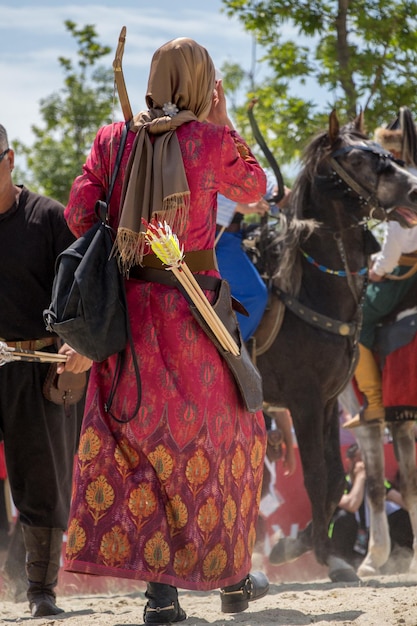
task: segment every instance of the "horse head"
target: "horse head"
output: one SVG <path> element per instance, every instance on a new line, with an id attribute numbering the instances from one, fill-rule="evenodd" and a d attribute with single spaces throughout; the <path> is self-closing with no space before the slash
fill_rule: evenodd
<path id="1" fill-rule="evenodd" d="M 365 230 L 368 220 L 386 221 L 395 220 L 408 229 L 417 224 L 417 177 L 390 153 L 368 137 L 365 131 L 363 111 L 353 120 L 341 126 L 334 110 L 329 115 L 328 127 L 313 138 L 303 152 L 300 171 L 292 188 L 289 205 L 283 211 L 272 230 L 269 226 L 261 230 L 259 247 L 263 250 L 258 265 L 267 265 L 268 273 L 283 290 L 294 294 L 298 293 L 301 274 L 299 248 L 303 246 L 313 233 L 331 233 L 346 240 L 346 246 L 355 231 Z"/>
<path id="2" fill-rule="evenodd" d="M 398 160 L 389 152 L 366 136 L 364 128 L 364 116 L 362 112 L 351 122 L 340 128 L 336 112 L 332 111 L 329 117 L 329 126 L 327 134 L 320 136 L 324 148 L 321 159 L 316 160 L 317 171 L 323 175 L 323 180 L 315 180 L 318 185 L 337 195 L 337 190 L 348 199 L 350 211 L 362 220 L 371 218 L 381 221 L 391 220 L 397 221 L 404 227 L 414 227 L 417 223 L 417 177 L 404 166 L 404 162 Z M 309 148 L 310 155 L 314 145 L 314 141 Z"/>

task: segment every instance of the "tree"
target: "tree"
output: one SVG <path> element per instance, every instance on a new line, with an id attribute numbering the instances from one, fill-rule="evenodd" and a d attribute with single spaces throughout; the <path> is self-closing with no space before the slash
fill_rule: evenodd
<path id="1" fill-rule="evenodd" d="M 259 100 L 255 110 L 259 125 L 273 152 L 285 163 L 294 162 L 311 136 L 326 126 L 329 113 L 335 107 L 341 120 L 353 119 L 360 109 L 364 110 L 368 131 L 372 133 L 377 126 L 385 125 L 397 116 L 400 106 L 406 105 L 413 108 L 417 86 L 417 2 L 410 0 L 222 0 L 227 15 L 238 17 L 245 29 L 253 34 L 254 41 L 263 51 L 257 66 L 267 67 L 269 74 L 257 82 L 254 68 L 244 74 L 247 80 L 247 101 L 254 97 Z M 234 115 L 239 128 L 246 137 L 250 138 L 246 103 L 235 108 Z M 310 97 L 313 91 L 321 91 L 320 100 Z M 227 68 L 225 74 L 225 88 L 229 86 Z M 238 86 L 233 82 L 232 89 L 242 88 L 242 82 Z"/>
<path id="2" fill-rule="evenodd" d="M 104 124 L 110 122 L 113 103 L 113 71 L 96 65 L 98 60 L 110 52 L 112 48 L 98 44 L 94 26 L 90 25 L 78 28 L 74 22 L 66 20 L 65 27 L 78 43 L 78 68 L 69 58 L 59 57 L 58 61 L 63 69 L 65 75 L 64 88 L 40 101 L 40 110 L 44 123 L 44 127 L 32 126 L 36 142 L 31 146 L 17 143 L 17 151 L 25 156 L 31 186 L 39 191 L 65 204 L 74 178 L 81 173 L 81 169 L 98 128 Z"/>

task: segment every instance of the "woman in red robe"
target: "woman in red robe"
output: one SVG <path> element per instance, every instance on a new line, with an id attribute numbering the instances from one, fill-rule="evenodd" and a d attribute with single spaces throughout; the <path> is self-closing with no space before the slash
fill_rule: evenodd
<path id="1" fill-rule="evenodd" d="M 177 587 L 194 590 L 221 589 L 221 607 L 224 612 L 239 612 L 268 591 L 268 581 L 261 572 L 249 574 L 258 513 L 266 439 L 263 412 L 248 412 L 226 363 L 191 314 L 185 297 L 176 287 L 150 280 L 145 268 L 155 264 L 155 257 L 144 242 L 142 218 L 168 222 L 198 274 L 219 278 L 214 256 L 217 198 L 218 192 L 242 204 L 257 201 L 266 193 L 265 175 L 244 140 L 237 134 L 228 118 L 223 89 L 207 51 L 191 39 L 179 38 L 158 49 L 152 60 L 146 99 L 148 109 L 133 117 L 110 204 L 110 223 L 117 232 L 117 253 L 126 278 L 128 309 L 142 386 L 141 407 L 132 420 L 137 398 L 136 379 L 131 357 L 119 377 L 110 416 L 104 406 L 115 376 L 117 357 L 92 365 L 74 481 L 74 492 L 68 532 L 66 569 L 70 571 L 143 580 L 147 583 L 144 623 L 167 623 L 186 619 L 178 602 Z M 79 237 L 95 222 L 94 202 L 105 198 L 124 124 L 120 122 L 100 128 L 81 174 L 74 182 L 65 215 L 71 231 Z"/>

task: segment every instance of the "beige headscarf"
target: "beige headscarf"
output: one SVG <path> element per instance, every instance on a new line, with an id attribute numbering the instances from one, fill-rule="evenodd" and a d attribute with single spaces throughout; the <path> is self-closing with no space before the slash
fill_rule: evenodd
<path id="1" fill-rule="evenodd" d="M 142 218 L 148 221 L 153 217 L 161 221 L 166 220 L 176 235 L 180 238 L 188 218 L 190 194 L 179 144 L 175 130 L 184 123 L 194 120 L 205 121 L 210 111 L 215 83 L 215 67 L 205 48 L 188 38 L 179 38 L 166 43 L 154 53 L 151 65 L 146 98 L 148 109 L 137 114 L 132 120 L 131 129 L 137 133 L 127 168 L 121 200 L 121 213 L 116 242 L 122 269 L 126 273 L 132 265 L 141 264 L 145 247 Z"/>

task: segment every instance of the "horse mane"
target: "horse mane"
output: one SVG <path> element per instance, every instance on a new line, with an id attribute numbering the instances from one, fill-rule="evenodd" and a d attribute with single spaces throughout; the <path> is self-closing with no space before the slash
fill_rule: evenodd
<path id="1" fill-rule="evenodd" d="M 330 135 L 328 130 L 318 133 L 304 149 L 301 159 L 301 169 L 292 188 L 289 204 L 279 216 L 279 222 L 277 228 L 278 233 L 275 243 L 280 245 L 281 249 L 278 269 L 274 277 L 274 283 L 285 292 L 294 296 L 298 295 L 301 283 L 301 256 L 299 252 L 300 243 L 306 240 L 321 225 L 313 218 L 304 218 L 305 212 L 311 203 L 312 188 L 317 175 L 320 163 L 341 145 L 351 145 L 358 141 L 368 139 L 363 129 L 362 116 L 340 128 L 336 143 L 330 140 Z"/>

